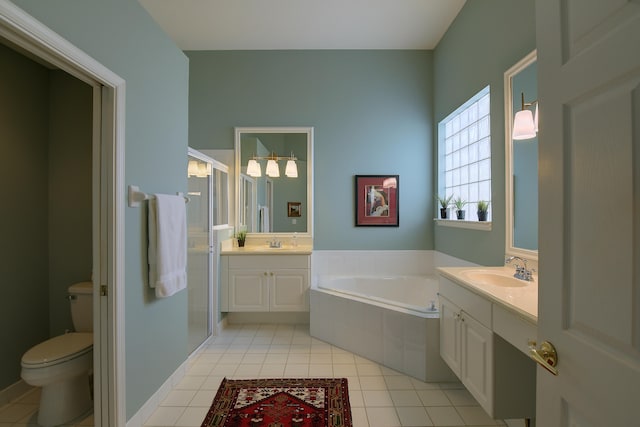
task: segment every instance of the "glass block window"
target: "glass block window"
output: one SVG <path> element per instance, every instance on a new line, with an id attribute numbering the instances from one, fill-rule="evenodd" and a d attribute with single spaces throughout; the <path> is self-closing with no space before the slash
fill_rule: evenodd
<path id="1" fill-rule="evenodd" d="M 465 220 L 477 221 L 477 202 L 481 200 L 491 202 L 491 150 L 490 127 L 490 88 L 487 86 L 438 124 L 439 151 L 439 167 L 438 194 L 462 198 L 467 204 L 464 208 L 466 212 Z M 491 221 L 492 207 L 490 203 L 487 221 Z M 455 218 L 454 211 L 451 217 Z"/>

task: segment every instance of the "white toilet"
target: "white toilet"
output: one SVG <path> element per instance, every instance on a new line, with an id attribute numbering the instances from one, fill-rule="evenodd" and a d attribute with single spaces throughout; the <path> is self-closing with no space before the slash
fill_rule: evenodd
<path id="1" fill-rule="evenodd" d="M 73 324 L 76 331 L 52 338 L 31 348 L 23 355 L 21 363 L 22 368 L 21 375 L 24 381 L 30 385 L 42 387 L 38 419 L 38 424 L 45 427 L 61 425 L 88 412 L 92 407 L 89 375 L 93 367 L 93 325 L 92 306 L 93 282 L 81 282 L 68 287 Z"/>

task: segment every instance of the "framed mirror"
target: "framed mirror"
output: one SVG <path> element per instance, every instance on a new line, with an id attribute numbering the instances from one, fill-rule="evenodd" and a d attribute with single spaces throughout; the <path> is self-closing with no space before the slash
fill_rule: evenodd
<path id="1" fill-rule="evenodd" d="M 538 149 L 537 126 L 537 74 L 536 51 L 534 50 L 504 73 L 505 115 L 505 167 L 506 243 L 505 250 L 506 254 L 524 257 L 533 260 L 538 260 Z M 531 128 L 527 131 L 520 132 L 520 123 L 514 126 L 516 113 L 529 110 L 524 116 L 534 120 Z M 514 138 L 514 127 L 518 130 Z"/>
<path id="2" fill-rule="evenodd" d="M 296 233 L 302 236 L 313 237 L 313 127 L 236 127 L 235 132 L 236 209 L 236 226 L 246 229 L 248 234 L 273 234 L 284 235 Z"/>

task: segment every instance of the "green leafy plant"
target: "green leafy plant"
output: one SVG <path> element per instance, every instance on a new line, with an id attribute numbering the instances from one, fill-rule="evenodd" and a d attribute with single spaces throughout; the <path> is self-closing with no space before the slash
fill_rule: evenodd
<path id="1" fill-rule="evenodd" d="M 478 212 L 482 212 L 484 213 L 488 212 L 489 204 L 489 202 L 483 200 L 479 200 L 477 204 L 477 208 Z"/>
<path id="2" fill-rule="evenodd" d="M 462 197 L 458 197 L 453 200 L 453 204 L 456 208 L 458 210 L 462 210 L 463 208 L 463 207 L 468 203 L 461 198 Z"/>
<path id="3" fill-rule="evenodd" d="M 451 201 L 453 197 L 453 195 L 442 197 L 438 195 L 436 195 L 436 198 L 441 207 L 441 208 L 446 209 L 451 203 Z"/>
<path id="4" fill-rule="evenodd" d="M 240 231 L 236 232 L 235 237 L 236 237 L 238 241 L 245 241 L 247 233 L 246 230 L 238 230 Z"/>

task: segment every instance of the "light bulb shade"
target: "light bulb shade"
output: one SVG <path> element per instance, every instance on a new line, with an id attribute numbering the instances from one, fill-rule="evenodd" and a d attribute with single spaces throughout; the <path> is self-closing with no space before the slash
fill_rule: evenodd
<path id="1" fill-rule="evenodd" d="M 298 177 L 298 173 L 297 166 L 294 160 L 288 160 L 286 165 L 285 174 L 288 177 L 292 178 L 296 178 Z"/>
<path id="2" fill-rule="evenodd" d="M 539 119 L 538 110 L 538 104 L 537 101 L 535 106 L 534 121 L 534 128 L 537 135 L 539 129 L 538 126 L 538 117 Z"/>
<path id="3" fill-rule="evenodd" d="M 261 175 L 261 169 L 260 164 L 254 159 L 252 159 L 248 161 L 247 170 L 247 175 L 254 177 L 260 177 Z"/>
<path id="4" fill-rule="evenodd" d="M 197 176 L 198 172 L 198 161 L 194 160 L 189 160 L 188 163 L 188 176 Z"/>
<path id="5" fill-rule="evenodd" d="M 270 177 L 278 177 L 280 176 L 279 167 L 276 161 L 274 160 L 268 160 L 266 168 L 266 175 Z"/>
<path id="6" fill-rule="evenodd" d="M 512 137 L 515 140 L 520 140 L 534 138 L 536 134 L 533 114 L 530 110 L 526 109 L 517 112 L 514 119 L 514 123 Z"/>
<path id="7" fill-rule="evenodd" d="M 197 166 L 197 170 L 196 177 L 204 178 L 210 175 L 211 175 L 211 166 L 208 164 L 203 162 L 199 162 Z"/>

